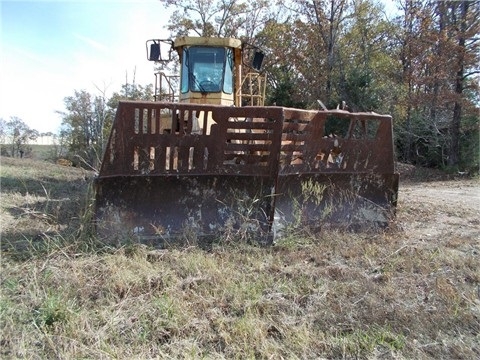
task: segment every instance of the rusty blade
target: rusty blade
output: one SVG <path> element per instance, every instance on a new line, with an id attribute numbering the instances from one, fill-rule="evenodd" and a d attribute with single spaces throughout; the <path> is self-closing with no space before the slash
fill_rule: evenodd
<path id="1" fill-rule="evenodd" d="M 387 225 L 394 215 L 398 188 L 398 174 L 394 174 L 392 123 L 391 117 L 370 113 L 350 113 L 343 111 L 312 111 L 275 107 L 246 107 L 240 108 L 208 105 L 149 102 L 120 102 L 110 138 L 104 156 L 100 173 L 96 181 L 96 219 L 98 231 L 108 235 L 125 228 L 126 233 L 147 237 L 178 237 L 188 234 L 200 237 L 224 234 L 242 234 L 263 239 L 271 239 L 272 233 L 283 233 L 294 226 L 301 227 L 321 228 L 323 224 L 360 228 Z"/>
<path id="2" fill-rule="evenodd" d="M 275 220 L 272 228 L 276 237 L 301 230 L 315 233 L 324 228 L 341 228 L 357 231 L 384 228 L 389 225 L 395 216 L 398 184 L 398 174 L 299 174 L 295 175 L 281 176 L 277 184 L 275 200 Z"/>
<path id="3" fill-rule="evenodd" d="M 97 231 L 102 237 L 111 237 L 121 232 L 127 235 L 135 235 L 146 240 L 158 238 L 166 240 L 177 238 L 188 238 L 202 240 L 207 240 L 226 234 L 248 238 L 255 237 L 258 241 L 271 242 L 270 229 L 273 199 L 272 194 L 273 185 L 270 178 L 227 175 L 229 176 L 186 176 L 178 177 L 172 176 L 148 178 L 144 177 L 117 177 L 97 180 L 97 200 L 96 209 Z"/>

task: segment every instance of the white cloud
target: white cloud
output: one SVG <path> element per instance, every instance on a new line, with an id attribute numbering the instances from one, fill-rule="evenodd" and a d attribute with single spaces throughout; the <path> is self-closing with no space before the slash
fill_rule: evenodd
<path id="1" fill-rule="evenodd" d="M 78 39 L 92 47 L 93 49 L 105 52 L 108 50 L 108 47 L 101 43 L 85 36 L 75 33 L 73 33 L 73 36 Z"/>

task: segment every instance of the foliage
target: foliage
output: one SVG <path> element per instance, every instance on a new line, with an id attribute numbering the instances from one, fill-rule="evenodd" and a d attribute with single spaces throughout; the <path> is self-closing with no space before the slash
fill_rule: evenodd
<path id="1" fill-rule="evenodd" d="M 404 114 L 399 118 L 401 130 L 407 135 L 398 137 L 397 145 L 401 149 L 400 158 L 404 161 L 421 163 L 423 155 L 416 151 L 418 138 L 425 138 L 429 152 L 436 149 L 441 151 L 440 157 L 437 150 L 432 152 L 437 154 L 436 159 L 429 159 L 430 165 L 439 167 L 447 165 L 456 168 L 466 161 L 468 154 L 462 151 L 461 134 L 467 129 L 462 129 L 464 123 L 461 119 L 475 117 L 478 125 L 478 95 L 472 96 L 472 92 L 479 89 L 474 77 L 479 73 L 478 68 L 480 53 L 478 33 L 480 29 L 480 3 L 476 1 L 449 2 L 405 1 L 401 4 L 402 15 L 396 20 L 402 30 L 400 34 L 401 41 L 398 48 L 402 65 L 402 80 L 400 84 L 405 88 L 403 94 L 399 99 Z M 428 130 L 422 134 L 416 132 L 416 120 L 420 116 L 424 128 Z M 478 154 L 470 159 L 471 163 L 478 163 Z"/>
<path id="2" fill-rule="evenodd" d="M 95 169 L 99 166 L 103 152 L 105 146 L 112 126 L 118 102 L 122 100 L 142 100 L 149 101 L 153 99 L 153 94 L 152 85 L 143 86 L 135 83 L 129 83 L 127 78 L 126 82 L 122 87 L 120 91 L 113 93 L 111 97 L 107 98 L 104 91 L 100 91 L 100 95 L 93 95 L 84 90 L 79 91 L 75 90 L 73 96 L 69 96 L 64 99 L 65 105 L 67 111 L 61 113 L 63 119 L 60 137 L 61 141 L 68 144 L 69 152 L 68 157 L 77 165 Z"/>
<path id="3" fill-rule="evenodd" d="M 67 139 L 70 156 L 74 162 L 79 165 L 85 164 L 89 166 L 94 167 L 98 164 L 104 144 L 104 132 L 112 120 L 111 114 L 106 107 L 105 101 L 100 97 L 93 97 L 91 94 L 84 90 L 79 91 L 75 90 L 73 96 L 66 97 L 64 101 L 67 112 L 61 113 L 63 119 L 62 122 L 61 136 Z"/>
<path id="4" fill-rule="evenodd" d="M 295 85 L 296 84 L 292 78 L 294 75 L 289 72 L 285 69 L 278 68 L 276 72 L 276 85 L 274 89 L 269 92 L 269 96 L 266 103 L 273 105 L 297 108 L 306 108 L 307 104 L 296 96 Z"/>
<path id="5" fill-rule="evenodd" d="M 28 157 L 32 149 L 28 145 L 29 140 L 35 140 L 39 135 L 38 131 L 30 128 L 23 120 L 13 115 L 8 122 L 3 119 L 0 119 L 0 135 L 2 139 L 1 144 L 6 145 L 2 147 L 2 156 L 21 157 Z"/>
<path id="6" fill-rule="evenodd" d="M 270 8 L 271 2 L 264 0 L 252 2 L 250 1 L 228 0 L 198 0 L 194 1 L 186 0 L 179 1 L 167 0 L 159 0 L 167 7 L 173 7 L 176 9 L 173 14 L 167 27 L 171 32 L 173 37 L 180 36 L 191 36 L 220 37 L 251 38 L 253 34 L 257 31 L 257 27 L 266 21 L 269 17 Z"/>
<path id="7" fill-rule="evenodd" d="M 7 123 L 5 119 L 1 118 L 0 119 L 0 144 L 5 144 L 6 142 L 6 135 L 7 130 L 6 127 L 6 123 Z"/>
<path id="8" fill-rule="evenodd" d="M 117 108 L 119 101 L 124 100 L 134 100 L 153 101 L 153 85 L 151 84 L 144 86 L 135 83 L 131 84 L 127 82 L 124 84 L 119 92 L 114 92 L 110 98 L 107 102 L 108 106 L 113 110 Z"/>
<path id="9" fill-rule="evenodd" d="M 392 103 L 395 85 L 392 76 L 399 68 L 394 56 L 392 40 L 395 35 L 395 26 L 383 18 L 380 5 L 367 1 L 354 2 L 351 15 L 346 20 L 342 36 L 339 40 L 339 62 L 338 66 L 339 78 L 336 85 L 338 97 L 337 102 L 345 101 L 351 111 L 373 111 L 387 113 L 391 110 L 387 107 Z"/>

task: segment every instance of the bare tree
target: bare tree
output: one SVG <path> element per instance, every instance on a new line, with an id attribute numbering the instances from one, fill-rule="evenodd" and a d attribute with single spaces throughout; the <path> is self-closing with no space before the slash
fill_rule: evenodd
<path id="1" fill-rule="evenodd" d="M 175 9 L 167 27 L 170 31 L 173 37 L 193 35 L 207 37 L 230 37 L 251 39 L 254 35 L 269 19 L 272 6 L 271 2 L 264 0 L 254 1 L 256 2 L 237 0 L 159 0 L 167 7 L 172 7 Z"/>

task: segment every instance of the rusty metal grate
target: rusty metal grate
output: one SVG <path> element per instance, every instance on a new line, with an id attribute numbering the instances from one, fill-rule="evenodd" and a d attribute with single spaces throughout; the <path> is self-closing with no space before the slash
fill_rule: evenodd
<path id="1" fill-rule="evenodd" d="M 292 224 L 315 227 L 322 222 L 357 224 L 367 222 L 387 224 L 395 211 L 399 177 L 394 171 L 392 117 L 370 113 L 350 113 L 343 111 L 313 111 L 276 107 L 230 107 L 210 105 L 152 102 L 125 102 L 120 102 L 97 182 L 97 218 L 120 218 L 122 225 L 128 224 L 143 233 L 154 235 L 159 228 L 163 234 L 179 234 L 187 225 L 198 234 L 215 233 L 229 227 L 244 229 L 246 218 L 252 232 L 265 235 L 275 231 L 280 232 Z M 125 214 L 113 216 L 109 208 L 115 208 L 115 214 Z"/>
<path id="2" fill-rule="evenodd" d="M 342 111 L 315 111 L 299 110 L 277 107 L 247 107 L 241 108 L 192 104 L 136 102 L 121 102 L 109 141 L 99 177 L 146 175 L 150 176 L 163 175 L 237 174 L 271 176 L 306 172 L 375 173 L 394 173 L 392 128 L 391 117 L 367 113 L 350 113 Z"/>

